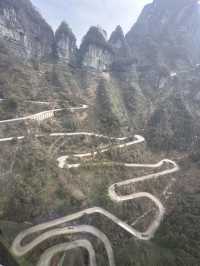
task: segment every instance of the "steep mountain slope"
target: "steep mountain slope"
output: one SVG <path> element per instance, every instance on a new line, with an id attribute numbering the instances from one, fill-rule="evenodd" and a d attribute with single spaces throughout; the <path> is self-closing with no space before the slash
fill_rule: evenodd
<path id="1" fill-rule="evenodd" d="M 20 1 L 12 0 L 0 0 L 0 36 L 2 40 L 8 45 L 15 54 L 25 58 L 36 58 L 40 59 L 44 57 L 48 57 L 52 52 L 54 41 L 53 32 L 49 25 L 45 21 L 32 5 L 30 1 L 18 0 Z"/>
<path id="2" fill-rule="evenodd" d="M 183 1 L 179 0 L 174 1 L 170 0 L 157 0 L 145 7 L 137 22 L 126 36 L 129 44 L 133 52 L 134 53 L 138 54 L 140 62 L 153 63 L 165 63 L 173 67 L 181 67 L 182 63 L 192 64 L 199 63 L 199 55 L 200 29 L 199 6 L 198 1 L 194 0 Z"/>
<path id="3" fill-rule="evenodd" d="M 199 115 L 197 110 L 199 109 L 198 95 L 199 73 L 198 65 L 200 61 L 199 53 L 200 33 L 200 25 L 199 6 L 198 1 L 170 1 L 158 0 L 146 6 L 143 11 L 137 22 L 126 36 L 132 54 L 137 58 L 140 77 L 140 85 L 145 95 L 151 99 L 153 108 L 147 123 L 147 135 L 152 136 L 153 132 L 149 135 L 150 126 L 155 133 L 156 130 L 156 142 L 153 141 L 153 145 L 163 142 L 161 135 L 171 143 L 175 142 L 174 146 L 183 148 L 180 142 L 184 143 L 185 148 L 191 147 L 194 140 L 194 136 L 199 139 Z M 178 136 L 183 140 L 179 142 L 175 136 L 178 131 Z M 177 103 L 177 96 L 179 99 L 180 104 Z M 185 129 L 185 125 L 190 128 Z M 188 118 L 187 122 L 183 120 Z"/>
<path id="4" fill-rule="evenodd" d="M 162 171 L 169 168 L 168 164 L 147 168 L 145 164 L 155 165 L 162 158 L 171 158 L 180 164 L 181 170 L 176 173 L 117 189 L 120 196 L 143 191 L 155 195 L 165 207 L 165 217 L 155 237 L 149 241 L 141 241 L 129 234 L 120 227 L 100 215 L 85 215 L 80 219 L 69 224 L 69 230 L 80 224 L 97 227 L 108 236 L 112 244 L 116 260 L 116 266 L 163 266 L 168 265 L 195 266 L 200 264 L 199 210 L 200 206 L 199 192 L 200 115 L 200 47 L 200 21 L 199 6 L 196 0 L 156 0 L 145 7 L 137 22 L 125 37 L 121 27 L 116 28 L 108 41 L 105 31 L 98 27 L 91 27 L 85 36 L 79 50 L 76 45 L 76 38 L 67 24 L 63 21 L 55 34 L 38 13 L 29 1 L 0 0 L 0 121 L 29 115 L 48 110 L 62 109 L 46 120 L 24 120 L 12 123 L 0 123 L 0 151 L 2 155 L 0 162 L 0 241 L 10 246 L 16 234 L 34 224 L 38 224 L 95 206 L 103 207 L 138 230 L 145 230 L 159 212 L 150 201 L 141 198 L 118 203 L 109 200 L 108 187 L 118 182 Z M 80 240 L 79 235 L 68 235 L 49 239 L 22 258 L 17 259 L 20 265 L 36 265 L 37 260 L 44 251 L 55 244 Z M 65 257 L 59 255 L 55 257 L 52 263 L 56 265 L 62 260 L 69 266 L 89 266 L 89 257 L 81 248 L 76 251 L 69 251 Z M 80 235 L 89 239 L 96 250 L 98 265 L 106 265 L 107 261 L 106 251 L 102 243 L 86 233 Z M 132 143 L 135 134 L 143 135 L 146 139 L 146 143 L 141 143 L 133 147 L 123 143 Z M 142 164 L 143 168 L 127 168 L 126 163 Z M 62 156 L 67 157 L 62 169 L 58 163 L 64 160 Z M 2 138 L 16 137 L 10 141 Z M 82 104 L 89 105 L 81 109 Z"/>

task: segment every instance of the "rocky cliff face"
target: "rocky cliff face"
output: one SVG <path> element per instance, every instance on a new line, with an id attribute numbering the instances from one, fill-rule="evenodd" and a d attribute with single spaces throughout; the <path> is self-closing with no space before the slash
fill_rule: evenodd
<path id="1" fill-rule="evenodd" d="M 138 20 L 126 37 L 128 43 L 131 50 L 131 54 L 137 58 L 138 63 L 137 70 L 139 77 L 139 84 L 146 98 L 150 101 L 149 106 L 151 105 L 145 131 L 147 132 L 146 136 L 154 147 L 158 144 L 159 149 L 168 149 L 179 148 L 184 149 L 196 141 L 194 138 L 198 131 L 199 115 L 194 109 L 199 109 L 194 98 L 198 100 L 198 90 L 194 89 L 199 86 L 199 72 L 196 65 L 200 60 L 200 21 L 199 4 L 193 0 L 186 1 L 175 0 L 177 1 L 167 0 L 154 0 L 154 2 L 146 6 Z M 149 107 L 145 105 L 145 110 Z M 170 71 L 172 75 L 170 78 Z"/>
<path id="2" fill-rule="evenodd" d="M 65 62 L 74 62 L 77 52 L 76 42 L 76 38 L 72 31 L 67 24 L 68 23 L 62 22 L 55 34 L 55 38 L 56 48 L 57 55 L 59 59 Z"/>
<path id="3" fill-rule="evenodd" d="M 171 66 L 176 67 L 186 63 L 193 64 L 199 62 L 200 58 L 200 51 L 199 47 L 200 43 L 200 26 L 199 5 L 196 0 L 178 0 L 174 1 L 170 0 L 154 0 L 153 4 L 146 5 L 136 24 L 132 28 L 126 37 L 129 44 L 132 49 L 132 53 L 136 54 L 140 62 L 153 63 L 164 61 L 166 63 Z"/>
<path id="4" fill-rule="evenodd" d="M 113 49 L 115 53 L 115 57 L 119 58 L 127 58 L 129 54 L 129 47 L 126 39 L 125 38 L 123 31 L 121 27 L 122 26 L 117 26 L 117 27 L 112 33 L 110 37 L 109 42 Z"/>
<path id="5" fill-rule="evenodd" d="M 130 51 L 130 48 L 122 30 L 121 26 L 117 26 L 117 27 L 112 33 L 109 40 L 109 44 L 110 44 L 112 48 L 114 53 L 112 65 L 112 69 L 113 71 L 124 72 L 135 72 L 135 64 L 137 61 L 136 59 Z"/>
<path id="6" fill-rule="evenodd" d="M 81 64 L 86 67 L 88 67 L 102 71 L 103 70 L 107 69 L 111 64 L 113 60 L 113 52 L 111 47 L 107 42 L 105 36 L 105 32 L 100 29 L 97 27 L 91 27 L 88 32 L 85 36 L 82 43 L 79 51 Z"/>
<path id="7" fill-rule="evenodd" d="M 48 56 L 53 53 L 52 52 L 54 40 L 53 32 L 50 27 L 43 19 L 39 13 L 34 8 L 29 0 L 0 0 L 0 37 L 11 49 L 15 54 L 24 58 L 36 58 L 40 59 Z"/>
<path id="8" fill-rule="evenodd" d="M 104 70 L 113 63 L 117 61 L 123 63 L 124 59 L 136 58 L 142 64 L 149 65 L 161 63 L 166 64 L 172 68 L 177 68 L 184 64 L 196 64 L 200 62 L 200 51 L 199 47 L 200 41 L 200 19 L 199 14 L 200 6 L 196 0 L 181 1 L 163 0 L 156 0 L 151 4 L 147 5 L 144 9 L 136 24 L 132 28 L 125 38 L 122 30 L 119 25 L 111 36 L 108 43 L 106 39 L 105 32 L 97 27 L 91 27 L 85 37 L 81 46 L 79 54 L 79 60 L 82 65 L 99 70 Z M 11 49 L 17 55 L 24 58 L 40 58 L 47 57 L 53 54 L 56 44 L 57 54 L 60 60 L 67 62 L 76 61 L 76 38 L 66 23 L 62 23 L 54 35 L 50 27 L 32 5 L 30 1 L 20 0 L 0 0 L 0 37 Z"/>
<path id="9" fill-rule="evenodd" d="M 67 63 L 75 63 L 79 62 L 82 66 L 91 68 L 102 71 L 109 67 L 113 61 L 114 55 L 111 45 L 112 44 L 115 50 L 117 45 L 118 47 L 120 41 L 122 45 L 120 49 L 120 54 L 126 53 L 123 48 L 126 46 L 123 34 L 118 27 L 116 34 L 121 35 L 114 45 L 116 36 L 113 36 L 109 45 L 106 39 L 106 32 L 98 27 L 91 27 L 85 36 L 80 48 L 79 55 L 78 57 L 76 43 L 76 38 L 72 31 L 66 23 L 62 22 L 55 34 L 55 36 L 51 28 L 44 20 L 39 13 L 38 13 L 29 0 L 0 0 L 0 40 L 16 55 L 20 58 L 27 59 L 39 59 L 48 58 L 52 56 L 57 56 L 60 61 Z"/>

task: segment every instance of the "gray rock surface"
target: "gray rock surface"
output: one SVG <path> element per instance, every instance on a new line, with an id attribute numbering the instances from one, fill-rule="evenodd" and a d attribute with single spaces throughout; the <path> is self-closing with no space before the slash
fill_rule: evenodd
<path id="1" fill-rule="evenodd" d="M 55 34 L 55 38 L 57 55 L 59 59 L 65 62 L 74 62 L 77 53 L 76 38 L 72 31 L 66 22 L 62 22 Z"/>
<path id="2" fill-rule="evenodd" d="M 49 25 L 46 23 L 39 13 L 38 13 L 29 0 L 0 0 L 0 37 L 11 49 L 15 55 L 20 56 L 24 58 L 36 58 L 40 59 L 44 57 L 47 57 L 52 54 L 54 39 L 53 32 Z"/>
<path id="3" fill-rule="evenodd" d="M 194 0 L 154 0 L 154 2 L 145 6 L 137 22 L 126 36 L 128 43 L 132 50 L 132 53 L 136 54 L 141 63 L 155 63 L 163 61 L 169 65 L 175 67 L 183 63 L 193 64 L 199 62 L 200 58 L 200 51 L 199 47 L 200 43 L 200 18 L 199 14 L 200 8 L 198 1 Z"/>
<path id="4" fill-rule="evenodd" d="M 125 38 L 124 33 L 121 27 L 122 26 L 117 26 L 115 30 L 112 33 L 110 37 L 109 42 L 113 49 L 115 53 L 115 57 L 119 58 L 124 57 L 128 57 L 129 53 L 129 47 L 126 39 Z"/>
<path id="5" fill-rule="evenodd" d="M 106 32 L 101 29 L 97 27 L 91 27 L 85 36 L 82 43 L 80 47 L 80 51 L 79 52 L 81 64 L 86 67 L 92 68 L 100 71 L 105 70 L 110 66 L 113 60 L 113 52 L 111 47 L 108 43 L 106 39 Z"/>

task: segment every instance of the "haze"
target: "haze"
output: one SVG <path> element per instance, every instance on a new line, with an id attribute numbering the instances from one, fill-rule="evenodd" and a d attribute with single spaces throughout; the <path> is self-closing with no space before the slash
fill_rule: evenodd
<path id="1" fill-rule="evenodd" d="M 88 29 L 92 25 L 98 25 L 102 27 L 110 34 L 117 25 L 121 25 L 124 31 L 127 32 L 133 25 L 145 4 L 152 2 L 152 0 L 88 0 L 32 0 L 33 3 L 42 14 L 47 21 L 53 28 L 55 30 L 63 19 L 70 25 L 79 42 Z"/>

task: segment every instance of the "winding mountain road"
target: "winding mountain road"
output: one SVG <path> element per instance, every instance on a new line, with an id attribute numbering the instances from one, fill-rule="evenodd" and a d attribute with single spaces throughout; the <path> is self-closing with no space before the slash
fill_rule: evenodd
<path id="1" fill-rule="evenodd" d="M 105 234 L 94 227 L 88 225 L 70 226 L 65 223 L 71 223 L 85 216 L 96 215 L 98 214 L 107 217 L 111 222 L 116 224 L 121 228 L 140 240 L 148 240 L 153 237 L 161 222 L 165 213 L 165 209 L 161 201 L 156 197 L 150 193 L 145 192 L 139 192 L 126 195 L 120 195 L 116 190 L 125 186 L 132 185 L 150 180 L 157 179 L 169 175 L 178 171 L 180 167 L 173 161 L 168 159 L 164 159 L 155 164 L 139 164 L 115 162 L 101 162 L 101 167 L 118 166 L 130 168 L 158 169 L 164 166 L 167 166 L 167 168 L 156 173 L 126 180 L 115 183 L 109 186 L 108 191 L 109 198 L 114 202 L 119 203 L 133 200 L 146 198 L 153 202 L 157 208 L 157 214 L 154 220 L 150 225 L 145 232 L 141 232 L 135 229 L 131 226 L 103 208 L 97 207 L 89 208 L 79 212 L 74 213 L 58 219 L 38 225 L 32 227 L 20 233 L 13 242 L 11 250 L 14 255 L 19 257 L 25 255 L 42 243 L 50 238 L 56 237 L 64 235 L 69 235 L 83 233 L 90 234 L 101 240 L 105 248 L 110 266 L 114 266 L 115 264 L 113 251 L 109 240 Z M 46 250 L 39 259 L 37 266 L 50 266 L 53 256 L 59 253 L 78 248 L 83 248 L 87 250 L 89 255 L 89 266 L 97 266 L 94 247 L 92 246 L 91 242 L 85 239 L 81 239 L 68 243 L 59 244 Z M 65 136 L 69 137 L 76 136 L 93 136 L 110 140 L 125 141 L 127 142 L 115 145 L 114 148 L 123 148 L 144 142 L 144 137 L 137 135 L 134 136 L 135 140 L 129 142 L 127 137 L 121 138 L 116 138 L 88 132 L 76 132 L 72 133 L 53 133 L 48 136 L 55 137 Z M 31 115 L 17 118 L 4 120 L 0 121 L 0 124 L 9 123 L 20 121 L 29 120 L 43 121 L 53 117 L 56 113 L 64 110 L 75 111 L 85 110 L 89 107 L 86 105 L 82 105 L 81 107 L 63 108 L 49 110 Z M 82 166 L 82 163 L 74 164 L 67 163 L 67 160 L 72 156 L 80 159 L 87 158 L 92 158 L 98 154 L 98 152 L 93 152 L 61 156 L 57 159 L 59 167 L 78 168 Z M 14 139 L 21 140 L 25 138 L 25 136 L 20 136 L 16 137 L 1 138 L 0 142 L 12 141 Z M 169 78 L 174 78 L 179 74 L 189 72 L 189 71 L 170 72 Z M 30 100 L 29 103 L 50 105 L 50 102 L 33 101 Z M 108 151 L 111 147 L 109 146 L 105 148 L 102 148 L 99 152 L 104 153 Z M 32 240 L 25 244 L 21 244 L 27 237 L 31 237 Z M 96 166 L 99 164 L 90 162 L 90 166 Z M 2 102 L 7 99 L 0 99 L 0 102 Z M 36 232 L 36 236 L 34 239 L 33 236 Z M 195 68 L 199 67 L 198 63 Z M 39 135 L 35 137 L 43 137 Z M 62 225 L 62 227 L 55 228 Z"/>
<path id="2" fill-rule="evenodd" d="M 122 165 L 125 167 L 154 168 L 159 168 L 165 165 L 171 166 L 171 168 L 166 170 L 161 171 L 157 173 L 127 180 L 120 182 L 114 184 L 109 187 L 108 192 L 110 199 L 115 202 L 119 202 L 133 200 L 137 198 L 147 198 L 154 202 L 158 209 L 158 213 L 155 219 L 145 232 L 138 231 L 128 224 L 117 217 L 111 213 L 102 208 L 98 207 L 89 208 L 85 210 L 55 220 L 51 222 L 49 222 L 35 226 L 19 234 L 14 241 L 11 249 L 14 255 L 19 256 L 24 255 L 35 247 L 40 243 L 56 235 L 65 234 L 70 233 L 69 229 L 73 229 L 78 227 L 67 227 L 63 229 L 54 229 L 44 233 L 25 246 L 21 245 L 22 241 L 27 237 L 43 230 L 46 230 L 59 225 L 77 220 L 85 216 L 99 214 L 104 216 L 117 225 L 122 228 L 133 236 L 141 240 L 148 240 L 153 237 L 161 222 L 165 213 L 165 209 L 159 199 L 158 199 L 153 195 L 149 193 L 145 192 L 134 193 L 130 195 L 123 196 L 119 196 L 116 192 L 116 188 L 122 186 L 157 178 L 166 175 L 173 173 L 179 170 L 179 168 L 176 163 L 167 159 L 165 159 L 156 164 L 144 164 L 112 163 L 112 165 Z M 102 240 L 102 236 L 99 230 L 93 227 L 87 227 L 87 231 L 84 230 L 85 226 L 81 227 L 80 225 L 79 229 L 83 229 L 82 233 L 83 232 L 87 232 L 92 234 L 96 233 L 100 239 L 104 242 L 108 256 L 109 260 L 109 266 L 114 265 L 114 258 L 112 248 L 104 238 Z M 134 142 L 141 142 L 142 138 L 138 137 Z M 129 141 L 125 144 L 129 145 Z M 54 248 L 56 251 L 56 246 Z M 105 164 L 109 165 L 108 163 Z"/>
<path id="3" fill-rule="evenodd" d="M 144 165 L 144 164 L 139 165 L 137 164 L 124 164 L 124 167 L 135 167 L 154 168 L 158 168 L 162 166 L 167 163 L 168 164 L 172 166 L 172 168 L 153 174 L 147 175 L 140 177 L 127 180 L 116 183 L 109 187 L 109 196 L 112 201 L 119 203 L 121 202 L 133 200 L 139 198 L 146 198 L 151 200 L 158 208 L 158 213 L 156 217 L 152 223 L 145 232 L 137 232 L 140 234 L 139 238 L 145 240 L 151 239 L 154 235 L 160 225 L 161 222 L 165 213 L 165 209 L 163 205 L 160 200 L 150 193 L 144 192 L 135 193 L 123 196 L 117 194 L 116 189 L 117 188 L 124 186 L 135 184 L 139 182 L 143 182 L 152 179 L 156 179 L 162 176 L 168 175 L 176 172 L 179 170 L 179 166 L 173 161 L 166 159 L 165 159 L 154 165 L 148 164 Z"/>
<path id="4" fill-rule="evenodd" d="M 92 226 L 87 225 L 73 226 L 67 226 L 63 228 L 58 228 L 50 230 L 43 233 L 39 236 L 37 237 L 31 242 L 29 244 L 23 245 L 21 243 L 26 237 L 33 234 L 34 233 L 54 227 L 62 224 L 67 222 L 68 218 L 66 216 L 66 219 L 62 218 L 51 222 L 42 224 L 38 226 L 33 227 L 19 234 L 15 240 L 14 241 L 11 248 L 12 253 L 16 256 L 22 256 L 24 255 L 40 244 L 46 240 L 50 238 L 56 237 L 64 235 L 82 233 L 88 233 L 96 237 L 102 241 L 104 245 L 108 258 L 110 266 L 115 266 L 114 256 L 113 252 L 112 247 L 109 240 L 105 234 L 96 228 Z M 60 248 L 60 246 L 54 246 L 54 252 L 58 248 Z M 82 240 L 80 240 L 76 242 L 80 245 L 82 244 Z M 40 261 L 39 263 L 43 262 L 44 264 L 44 259 L 40 257 Z M 93 252 L 92 248 L 89 253 Z M 95 266 L 95 264 L 92 264 L 92 266 Z M 49 256 L 48 254 L 47 259 Z M 94 258 L 93 261 L 94 263 Z"/>
<path id="5" fill-rule="evenodd" d="M 134 136 L 135 140 L 127 142 L 123 144 L 120 144 L 113 146 L 115 149 L 127 147 L 140 143 L 144 142 L 145 140 L 142 136 L 138 135 L 136 135 Z M 110 150 L 111 149 L 109 145 L 107 148 L 104 148 L 98 151 L 98 152 L 96 151 L 92 153 L 91 151 L 90 153 L 74 154 L 72 155 L 73 157 L 83 159 L 81 158 L 93 157 L 97 155 L 99 153 L 104 153 Z M 71 155 L 64 155 L 66 156 L 62 156 L 57 159 L 59 167 L 62 168 L 64 168 L 65 165 L 68 158 L 69 160 L 70 156 Z M 81 164 L 67 164 L 67 167 L 70 168 L 77 168 L 81 166 Z M 111 138 L 117 140 L 123 140 L 127 138 L 125 138 Z M 96 136 L 98 136 L 97 134 Z"/>
<path id="6" fill-rule="evenodd" d="M 165 213 L 165 208 L 159 199 L 150 193 L 146 192 L 139 192 L 126 195 L 121 195 L 115 190 L 124 186 L 133 185 L 140 182 L 144 182 L 148 180 L 155 179 L 177 172 L 179 169 L 178 165 L 173 161 L 168 159 L 164 159 L 155 164 L 141 164 L 114 162 L 101 162 L 100 166 L 120 166 L 128 168 L 135 168 L 158 169 L 166 165 L 167 170 L 162 170 L 156 173 L 126 180 L 112 184 L 108 189 L 108 197 L 114 202 L 118 203 L 128 201 L 130 201 L 141 198 L 142 199 L 146 198 L 153 202 L 157 208 L 157 213 L 155 218 L 145 232 L 140 232 L 127 223 L 123 221 L 116 216 L 101 207 L 94 207 L 83 210 L 52 221 L 34 226 L 18 234 L 11 247 L 11 250 L 14 255 L 19 257 L 25 255 L 42 243 L 47 240 L 54 237 L 83 233 L 90 234 L 101 240 L 105 248 L 110 266 L 115 266 L 114 256 L 111 244 L 106 235 L 98 229 L 92 226 L 84 225 L 69 226 L 69 223 L 76 221 L 85 216 L 96 215 L 104 216 L 108 219 L 133 236 L 141 240 L 150 240 L 154 235 L 160 225 Z M 92 136 L 109 140 L 113 140 L 121 142 L 114 145 L 102 148 L 98 151 L 76 154 L 60 156 L 57 160 L 59 168 L 64 168 L 65 166 L 69 168 L 78 168 L 82 166 L 82 163 L 74 164 L 67 163 L 67 160 L 71 157 L 82 159 L 87 158 L 91 159 L 99 153 L 104 153 L 112 149 L 120 149 L 142 143 L 146 140 L 141 135 L 135 135 L 132 141 L 131 139 L 126 137 L 116 138 L 90 132 L 71 132 L 69 133 L 52 133 L 48 135 L 51 137 L 57 137 L 88 136 Z M 87 249 L 90 260 L 90 266 L 96 266 L 96 260 L 94 248 L 91 243 L 87 240 L 80 239 L 69 243 L 60 244 L 46 250 L 42 255 L 37 265 L 40 266 L 50 266 L 52 258 L 55 254 L 80 247 Z M 7 123 L 16 121 L 29 119 L 42 121 L 53 116 L 55 112 L 66 110 L 75 111 L 84 110 L 88 108 L 87 104 L 80 107 L 67 108 L 59 109 L 55 109 L 20 118 L 0 121 L 0 123 Z M 25 136 L 20 136 L 16 137 L 0 138 L 0 142 L 12 141 L 14 139 L 21 140 L 25 138 Z M 98 163 L 89 162 L 91 166 L 97 166 Z M 28 243 L 22 244 L 25 239 L 29 239 Z M 36 137 L 42 137 L 46 135 L 36 135 Z M 34 234 L 36 235 L 34 239 Z"/>

